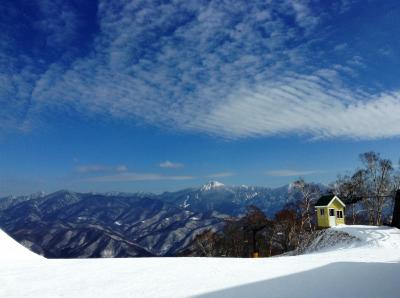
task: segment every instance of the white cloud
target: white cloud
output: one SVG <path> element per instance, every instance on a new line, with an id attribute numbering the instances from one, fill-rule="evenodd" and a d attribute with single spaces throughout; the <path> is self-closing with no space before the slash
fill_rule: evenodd
<path id="1" fill-rule="evenodd" d="M 334 47 L 335 52 L 336 51 L 341 51 L 347 48 L 348 48 L 348 44 L 346 43 L 342 43 L 337 45 Z"/>
<path id="2" fill-rule="evenodd" d="M 88 165 L 80 165 L 75 167 L 75 171 L 79 173 L 86 174 L 90 173 L 109 172 L 124 172 L 128 171 L 128 167 L 125 165 L 110 166 L 106 165 L 98 164 L 90 164 Z"/>
<path id="3" fill-rule="evenodd" d="M 315 170 L 301 170 L 285 169 L 282 169 L 278 170 L 274 170 L 268 171 L 267 170 L 266 175 L 270 176 L 279 177 L 283 177 L 302 176 L 312 175 L 314 174 L 321 173 L 321 171 Z"/>
<path id="4" fill-rule="evenodd" d="M 231 96 L 229 100 L 217 106 L 206 116 L 196 123 L 198 129 L 232 138 L 255 136 L 266 136 L 288 134 L 310 135 L 319 138 L 329 138 L 338 137 L 362 139 L 371 139 L 400 136 L 400 126 L 395 124 L 400 121 L 400 92 L 383 93 L 374 95 L 358 90 L 351 90 L 335 82 L 335 70 L 325 73 L 320 72 L 313 75 L 287 77 L 278 81 L 271 81 L 254 91 L 243 90 Z"/>
<path id="5" fill-rule="evenodd" d="M 118 172 L 124 172 L 128 171 L 128 167 L 125 165 L 119 165 L 115 167 L 115 170 Z"/>
<path id="6" fill-rule="evenodd" d="M 185 166 L 181 163 L 178 163 L 172 162 L 168 160 L 167 160 L 163 162 L 158 165 L 162 168 L 168 168 L 175 169 L 184 167 Z"/>
<path id="7" fill-rule="evenodd" d="M 315 34 L 325 43 L 318 29 L 326 16 L 317 13 L 309 1 L 299 1 L 274 1 L 270 3 L 238 1 L 229 5 L 215 0 L 204 6 L 199 2 L 176 1 L 172 4 L 157 5 L 150 1 L 100 1 L 98 9 L 99 31 L 87 56 L 76 56 L 68 65 L 56 60 L 40 71 L 34 59 L 25 58 L 25 63 L 19 63 L 21 57 L 10 56 L 10 41 L 0 43 L 0 60 L 9 61 L 7 67 L 0 69 L 0 130 L 29 129 L 35 121 L 49 118 L 55 113 L 77 113 L 84 117 L 100 117 L 142 122 L 183 131 L 198 132 L 230 138 L 269 136 L 288 134 L 305 135 L 317 138 L 338 138 L 373 139 L 399 136 L 400 91 L 372 93 L 346 85 L 346 79 L 355 72 L 353 68 L 366 66 L 362 56 L 354 56 L 342 65 L 329 64 L 329 60 L 319 61 L 319 65 L 329 65 L 322 68 L 313 63 L 315 56 L 324 60 L 324 52 L 315 52 Z M 48 43 L 66 49 L 76 33 L 78 20 L 73 10 L 59 2 L 45 1 L 41 7 L 44 16 L 51 15 L 37 24 L 48 31 Z M 345 1 L 336 7 L 338 12 L 349 9 Z M 166 161 L 165 167 L 174 167 L 174 163 Z M 343 49 L 344 43 L 335 46 Z"/>
<path id="8" fill-rule="evenodd" d="M 165 175 L 154 173 L 140 173 L 128 172 L 119 174 L 102 176 L 92 177 L 84 179 L 88 181 L 99 182 L 115 182 L 122 181 L 120 182 L 127 181 L 144 181 L 167 180 L 190 180 L 196 178 L 192 176 L 187 176 L 181 175 L 179 176 Z"/>
<path id="9" fill-rule="evenodd" d="M 319 21 L 319 17 L 313 14 L 312 10 L 310 8 L 309 3 L 300 1 L 295 1 L 289 0 L 291 1 L 287 1 L 289 8 L 293 9 L 295 16 L 296 20 L 299 24 L 301 26 L 307 30 L 309 30 L 313 28 Z"/>
<path id="10" fill-rule="evenodd" d="M 220 173 L 215 173 L 207 175 L 206 177 L 209 178 L 219 178 L 230 177 L 235 175 L 235 173 L 231 172 L 218 172 Z"/>
<path id="11" fill-rule="evenodd" d="M 78 13 L 70 3 L 60 0 L 42 0 L 37 2 L 37 11 L 40 17 L 38 21 L 34 24 L 35 28 L 45 34 L 46 38 L 45 42 L 47 47 L 51 47 L 53 51 L 60 51 L 60 49 L 70 45 L 76 36 L 79 29 L 80 17 L 79 19 Z"/>
<path id="12" fill-rule="evenodd" d="M 30 89 L 23 101 L 22 117 L 26 119 L 25 110 L 27 104 L 32 112 L 30 118 L 40 117 L 52 111 L 80 112 L 84 115 L 98 115 L 116 118 L 125 118 L 160 125 L 168 125 L 180 129 L 191 129 L 190 118 L 202 116 L 203 109 L 219 99 L 223 100 L 234 86 L 253 83 L 258 75 L 261 79 L 273 69 L 279 68 L 292 52 L 284 52 L 286 44 L 294 39 L 301 39 L 303 25 L 288 27 L 281 18 L 273 17 L 273 12 L 288 14 L 295 18 L 298 14 L 294 8 L 288 10 L 288 3 L 280 5 L 273 3 L 267 6 L 262 2 L 249 5 L 245 2 L 237 2 L 228 6 L 213 0 L 207 6 L 197 2 L 177 1 L 172 4 L 159 5 L 150 1 L 125 2 L 101 1 L 98 8 L 98 18 L 99 32 L 92 46 L 93 50 L 89 55 L 77 58 L 69 65 L 65 65 L 60 61 L 49 64 L 45 71 L 38 72 L 28 85 Z M 38 23 L 54 45 L 67 43 L 76 22 L 73 12 L 60 2 L 44 1 L 40 8 L 44 16 L 52 14 Z M 20 77 L 19 70 L 14 70 L 8 80 Z M 8 115 L 14 115 L 15 108 L 11 105 Z M 18 119 L 12 125 L 19 126 L 24 119 Z M 66 40 L 62 39 L 65 30 L 68 25 Z M 28 61 L 28 65 L 35 67 L 35 62 Z"/>

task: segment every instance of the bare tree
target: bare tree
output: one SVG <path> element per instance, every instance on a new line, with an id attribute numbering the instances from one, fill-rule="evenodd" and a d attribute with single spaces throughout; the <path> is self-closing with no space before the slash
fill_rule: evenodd
<path id="1" fill-rule="evenodd" d="M 275 223 L 274 238 L 276 243 L 280 248 L 282 253 L 289 251 L 295 248 L 297 242 L 296 237 L 297 239 L 297 232 L 298 224 L 296 216 L 296 211 L 288 208 L 284 208 L 275 215 Z"/>
<path id="2" fill-rule="evenodd" d="M 250 233 L 251 237 L 250 241 L 251 241 L 253 247 L 252 252 L 258 255 L 260 252 L 258 243 L 257 234 L 264 230 L 268 227 L 273 225 L 267 218 L 261 210 L 255 206 L 248 206 L 247 208 L 248 210 L 245 216 L 242 220 L 244 229 L 245 231 Z M 259 240 L 263 240 L 262 238 Z"/>
<path id="3" fill-rule="evenodd" d="M 389 194 L 393 194 L 394 181 L 393 178 L 393 169 L 392 162 L 387 159 L 382 159 L 379 154 L 371 151 L 360 155 L 360 158 L 364 166 L 363 173 L 363 181 L 364 179 L 363 187 L 365 192 L 363 201 L 368 211 L 368 216 L 370 224 L 381 225 L 382 223 L 382 212 L 385 205 L 387 203 Z"/>
<path id="4" fill-rule="evenodd" d="M 244 231 L 240 219 L 230 218 L 225 221 L 225 225 L 223 229 L 221 238 L 220 249 L 221 255 L 225 256 L 234 257 L 243 257 L 247 256 L 246 249 L 246 242 L 245 244 L 246 239 Z"/>
<path id="5" fill-rule="evenodd" d="M 227 220 L 218 240 L 217 249 L 218 250 L 217 255 L 233 257 L 247 257 L 252 255 L 252 253 L 256 253 L 262 256 L 267 256 L 271 254 L 271 240 L 273 232 L 273 222 L 267 219 L 264 213 L 258 208 L 254 206 L 248 206 L 246 214 L 240 218 L 231 218 Z"/>
<path id="6" fill-rule="evenodd" d="M 305 230 L 312 231 L 314 230 L 313 221 L 314 213 L 314 205 L 316 201 L 320 195 L 320 190 L 318 186 L 305 182 L 305 180 L 301 178 L 293 183 L 294 187 L 300 194 L 300 198 L 298 206 L 300 223 L 300 230 L 301 232 Z"/>
<path id="7" fill-rule="evenodd" d="M 346 202 L 346 213 L 350 214 L 351 221 L 346 220 L 347 223 L 356 224 L 359 220 L 359 214 L 365 210 L 358 210 L 356 203 L 361 199 L 362 193 L 364 193 L 364 170 L 358 170 L 351 176 L 347 175 L 338 177 L 335 183 L 331 186 L 332 192 Z"/>
<path id="8" fill-rule="evenodd" d="M 393 210 L 392 223 L 391 221 L 392 226 L 396 227 L 400 229 L 400 190 L 397 190 L 395 198 L 395 201 Z"/>
<path id="9" fill-rule="evenodd" d="M 218 241 L 218 236 L 215 232 L 210 229 L 205 230 L 196 236 L 194 240 L 194 248 L 198 256 L 210 257 L 215 255 Z"/>
<path id="10" fill-rule="evenodd" d="M 381 158 L 379 154 L 371 151 L 361 154 L 360 157 L 363 167 L 359 169 L 351 176 L 340 177 L 336 183 L 335 192 L 341 196 L 346 198 L 348 203 L 353 203 L 361 200 L 363 206 L 367 214 L 369 224 L 374 225 L 381 225 L 383 221 L 382 217 L 383 211 L 389 202 L 392 202 L 394 195 L 400 184 L 400 178 L 394 173 L 394 169 L 390 160 Z M 353 224 L 357 219 L 357 212 L 354 205 L 349 204 L 352 209 L 352 216 Z"/>

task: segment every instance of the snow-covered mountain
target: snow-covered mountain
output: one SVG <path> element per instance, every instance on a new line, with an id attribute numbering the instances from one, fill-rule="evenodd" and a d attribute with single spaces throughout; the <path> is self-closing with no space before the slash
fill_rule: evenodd
<path id="1" fill-rule="evenodd" d="M 207 191 L 214 190 L 216 189 L 225 187 L 225 185 L 224 184 L 217 181 L 210 181 L 210 182 L 206 184 L 201 187 L 201 191 Z"/>
<path id="2" fill-rule="evenodd" d="M 63 190 L 41 197 L 24 198 L 23 200 L 16 199 L 0 212 L 0 226 L 17 240 L 33 250 L 47 257 L 56 258 L 91 257 L 118 257 L 164 255 L 172 255 L 190 243 L 195 234 L 206 228 L 218 228 L 222 220 L 214 213 L 205 214 L 192 212 L 158 199 L 146 197 L 141 194 L 122 195 L 83 193 L 72 192 Z"/>
<path id="3" fill-rule="evenodd" d="M 11 196 L 0 198 L 0 210 L 3 210 L 13 205 L 17 204 L 21 202 L 26 201 L 33 199 L 37 199 L 45 196 L 46 195 L 45 192 L 41 192 L 43 191 L 35 193 L 29 195 L 21 196 Z"/>
<path id="4" fill-rule="evenodd" d="M 304 255 L 254 259 L 212 258 L 144 258 L 89 260 L 51 260 L 41 259 L 19 262 L 15 259 L 3 260 L 0 267 L 0 297 L 31 297 L 35 298 L 62 297 L 158 297 L 236 298 L 241 297 L 291 297 L 306 298 L 321 297 L 334 298 L 338 297 L 367 298 L 398 298 L 400 291 L 400 284 L 397 277 L 400 272 L 400 229 L 385 227 L 357 226 L 343 226 L 326 230 L 326 237 L 322 234 L 312 246 L 318 249 Z M 347 238 L 348 242 L 337 242 Z M 3 243 L 0 237 L 0 250 Z"/>
<path id="5" fill-rule="evenodd" d="M 0 227 L 24 245 L 41 254 L 53 258 L 151 256 L 171 256 L 187 247 L 195 235 L 205 229 L 210 228 L 215 230 L 221 227 L 226 216 L 237 216 L 244 213 L 248 205 L 256 205 L 271 217 L 287 203 L 296 199 L 297 193 L 287 186 L 275 189 L 249 186 L 227 186 L 214 180 L 202 186 L 158 195 L 146 193 L 80 193 L 64 190 L 49 194 L 36 194 L 20 197 L 9 197 L 0 199 Z"/>
<path id="6" fill-rule="evenodd" d="M 284 207 L 287 203 L 295 201 L 299 197 L 299 193 L 289 185 L 273 189 L 265 187 L 249 186 L 242 185 L 240 186 L 228 186 L 216 181 L 212 181 L 198 188 L 192 188 L 174 192 L 165 192 L 158 197 L 163 200 L 176 205 L 193 212 L 207 212 L 214 211 L 231 216 L 236 216 L 242 214 L 246 211 L 246 207 L 250 205 L 255 205 L 264 211 L 268 216 L 273 217 L 275 213 Z"/>

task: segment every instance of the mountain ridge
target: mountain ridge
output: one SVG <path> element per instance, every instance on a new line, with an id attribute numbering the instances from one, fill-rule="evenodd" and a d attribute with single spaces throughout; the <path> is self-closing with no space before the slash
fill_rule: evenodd
<path id="1" fill-rule="evenodd" d="M 21 243 L 42 255 L 52 258 L 158 256 L 172 256 L 187 247 L 196 235 L 206 229 L 218 230 L 222 228 L 225 218 L 243 215 L 249 205 L 255 205 L 271 217 L 288 203 L 297 200 L 299 194 L 290 190 L 289 185 L 275 189 L 253 186 L 228 186 L 215 181 L 211 181 L 203 186 L 190 188 L 174 192 L 165 192 L 161 194 L 109 192 L 105 193 L 85 193 L 63 190 L 52 193 L 28 196 L 0 198 L 0 227 Z"/>

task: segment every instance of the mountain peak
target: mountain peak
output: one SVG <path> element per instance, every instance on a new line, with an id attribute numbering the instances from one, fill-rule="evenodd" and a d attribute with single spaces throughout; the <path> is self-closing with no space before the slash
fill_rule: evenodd
<path id="1" fill-rule="evenodd" d="M 46 194 L 47 193 L 43 191 L 39 191 L 30 195 L 31 198 L 40 198 L 45 196 Z"/>
<path id="2" fill-rule="evenodd" d="M 226 186 L 224 184 L 217 181 L 211 181 L 201 187 L 201 191 L 207 191 L 221 187 L 222 187 Z"/>

